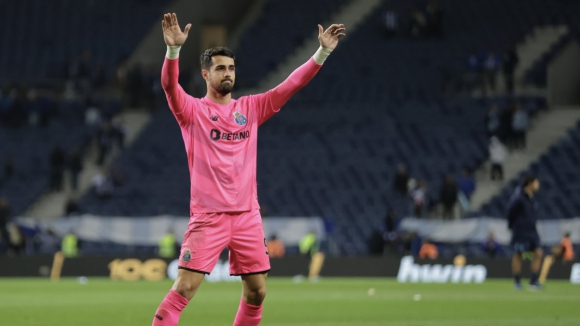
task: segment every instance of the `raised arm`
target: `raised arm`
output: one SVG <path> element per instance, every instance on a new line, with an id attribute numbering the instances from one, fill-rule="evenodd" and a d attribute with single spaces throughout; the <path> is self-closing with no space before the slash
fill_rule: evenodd
<path id="1" fill-rule="evenodd" d="M 299 90 L 306 85 L 317 73 L 326 59 L 338 44 L 338 42 L 345 34 L 345 28 L 343 24 L 334 24 L 324 31 L 322 26 L 318 24 L 319 32 L 318 39 L 320 44 L 319 48 L 313 56 L 305 63 L 292 72 L 288 78 L 276 87 L 265 93 L 255 96 L 261 104 L 261 108 L 259 122 L 263 123 L 276 112 Z"/>
<path id="2" fill-rule="evenodd" d="M 187 38 L 191 24 L 188 24 L 182 32 L 178 24 L 176 13 L 172 14 L 165 14 L 162 24 L 164 39 L 167 46 L 167 51 L 162 70 L 161 83 L 167 98 L 169 106 L 180 124 L 184 124 L 188 122 L 191 115 L 187 110 L 189 106 L 187 106 L 188 96 L 178 82 L 179 72 L 178 58 L 180 49 Z"/>

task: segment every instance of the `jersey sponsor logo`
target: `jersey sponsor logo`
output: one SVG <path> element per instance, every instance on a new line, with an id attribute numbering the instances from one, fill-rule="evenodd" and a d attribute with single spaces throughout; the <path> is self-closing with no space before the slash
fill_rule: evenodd
<path id="1" fill-rule="evenodd" d="M 222 131 L 216 129 L 212 129 L 210 132 L 210 138 L 215 141 L 221 140 L 226 141 L 234 141 L 248 139 L 251 132 L 247 131 L 235 132 L 220 132 Z"/>
<path id="2" fill-rule="evenodd" d="M 456 258 L 453 265 L 444 265 L 438 264 L 432 265 L 428 264 L 422 265 L 414 264 L 414 258 L 411 256 L 404 256 L 401 261 L 397 277 L 398 282 L 402 283 L 409 282 L 415 283 L 419 282 L 428 283 L 445 283 L 449 282 L 454 283 L 483 283 L 487 275 L 487 270 L 485 266 L 481 265 L 465 265 L 465 261 Z"/>
<path id="3" fill-rule="evenodd" d="M 182 260 L 185 262 L 189 262 L 191 258 L 191 254 L 190 250 L 186 250 L 182 256 Z"/>
<path id="4" fill-rule="evenodd" d="M 247 119 L 244 115 L 237 111 L 236 110 L 233 114 L 235 119 L 236 124 L 243 126 L 244 125 L 247 123 Z"/>

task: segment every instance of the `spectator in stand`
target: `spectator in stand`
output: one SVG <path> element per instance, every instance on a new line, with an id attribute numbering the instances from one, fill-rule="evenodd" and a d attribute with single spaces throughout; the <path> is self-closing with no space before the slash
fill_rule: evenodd
<path id="1" fill-rule="evenodd" d="M 71 178 L 71 189 L 75 192 L 78 188 L 78 179 L 79 175 L 83 169 L 82 160 L 80 153 L 77 149 L 72 149 L 69 155 L 68 166 Z"/>
<path id="2" fill-rule="evenodd" d="M 384 237 L 385 243 L 389 248 L 394 249 L 399 241 L 398 226 L 401 221 L 398 217 L 394 209 L 390 209 L 385 219 L 384 226 Z"/>
<path id="3" fill-rule="evenodd" d="M 513 147 L 514 137 L 515 139 L 513 128 L 513 119 L 515 111 L 517 106 L 515 101 L 511 100 L 510 99 L 507 110 L 503 110 L 500 115 L 500 130 L 499 139 L 509 148 Z"/>
<path id="4" fill-rule="evenodd" d="M 428 259 L 432 260 L 437 259 L 438 255 L 438 250 L 437 246 L 427 239 L 424 239 L 424 240 L 419 252 L 419 258 L 422 259 Z"/>
<path id="5" fill-rule="evenodd" d="M 65 204 L 64 211 L 64 215 L 68 217 L 80 214 L 80 208 L 78 204 L 74 198 L 70 196 Z"/>
<path id="6" fill-rule="evenodd" d="M 503 181 L 503 165 L 506 160 L 508 156 L 508 150 L 499 139 L 500 138 L 493 136 L 491 140 L 489 147 L 489 152 L 491 165 L 491 180 L 496 180 Z"/>
<path id="7" fill-rule="evenodd" d="M 426 31 L 428 26 L 427 24 L 427 20 L 424 13 L 422 11 L 418 10 L 414 10 L 411 14 L 410 21 L 411 19 L 411 23 L 410 30 L 411 36 L 417 38 L 423 36 Z"/>
<path id="8" fill-rule="evenodd" d="M 114 138 L 119 148 L 119 149 L 123 149 L 125 144 L 125 139 L 127 131 L 127 129 L 121 117 L 116 117 L 112 119 L 112 126 Z"/>
<path id="9" fill-rule="evenodd" d="M 9 245 L 10 241 L 9 239 L 8 224 L 11 218 L 11 209 L 8 200 L 4 197 L 0 197 L 0 254 L 4 252 Z"/>
<path id="10" fill-rule="evenodd" d="M 94 127 L 98 125 L 99 121 L 101 121 L 101 113 L 99 108 L 95 103 L 93 100 L 89 99 L 88 98 L 85 104 L 86 109 L 85 114 L 85 123 L 87 126 Z"/>
<path id="11" fill-rule="evenodd" d="M 367 246 L 368 252 L 370 255 L 377 256 L 382 256 L 384 252 L 385 246 L 385 241 L 382 230 L 375 229 L 371 234 L 368 239 L 367 242 Z"/>
<path id="12" fill-rule="evenodd" d="M 280 258 L 284 257 L 285 253 L 285 248 L 283 243 L 279 240 L 275 234 L 270 237 L 270 239 L 266 245 L 267 247 L 267 251 L 270 257 L 273 258 Z"/>
<path id="13" fill-rule="evenodd" d="M 107 199 L 111 197 L 113 192 L 113 186 L 112 182 L 106 174 L 102 170 L 94 176 L 92 180 L 92 185 L 95 191 L 95 193 L 99 199 Z"/>
<path id="14" fill-rule="evenodd" d="M 97 132 L 98 154 L 97 165 L 102 166 L 104 163 L 108 154 L 110 151 L 115 137 L 115 133 L 109 121 L 104 121 Z"/>
<path id="15" fill-rule="evenodd" d="M 9 252 L 8 250 L 9 255 L 24 255 L 26 252 L 26 238 L 19 226 L 14 223 L 10 223 L 8 226 L 9 240 Z"/>
<path id="16" fill-rule="evenodd" d="M 512 123 L 512 128 L 514 135 L 514 149 L 526 149 L 526 135 L 529 124 L 527 111 L 523 110 L 520 104 L 516 104 L 515 109 L 513 116 Z"/>
<path id="17" fill-rule="evenodd" d="M 438 2 L 431 0 L 428 4 L 426 8 L 426 12 L 428 25 L 428 31 L 430 35 L 436 36 L 441 34 L 442 30 L 442 11 L 440 6 Z"/>
<path id="18" fill-rule="evenodd" d="M 471 198 L 471 197 L 474 192 L 476 188 L 476 185 L 474 177 L 471 174 L 467 169 L 463 169 L 461 177 L 458 178 L 457 182 L 459 189 L 465 196 L 470 202 Z"/>
<path id="19" fill-rule="evenodd" d="M 570 233 L 568 232 L 566 233 L 565 233 L 559 245 L 554 247 L 552 250 L 553 255 L 558 259 L 560 259 L 564 261 L 573 261 L 575 256 L 571 240 L 570 239 Z"/>
<path id="20" fill-rule="evenodd" d="M 486 239 L 482 245 L 482 251 L 486 253 L 489 258 L 493 258 L 497 256 L 501 249 L 501 247 L 497 241 L 495 239 L 493 232 L 489 232 L 487 239 Z"/>
<path id="21" fill-rule="evenodd" d="M 388 36 L 393 36 L 397 34 L 398 34 L 399 28 L 399 18 L 398 14 L 393 8 L 391 4 L 389 4 L 387 9 L 385 10 L 383 18 L 384 20 L 385 34 Z"/>
<path id="22" fill-rule="evenodd" d="M 427 183 L 425 180 L 421 180 L 416 188 L 411 192 L 411 196 L 413 200 L 414 209 L 413 207 L 413 213 L 415 217 L 422 217 L 422 214 L 426 205 L 426 201 Z"/>
<path id="23" fill-rule="evenodd" d="M 496 74 L 500 66 L 500 60 L 498 56 L 492 51 L 490 51 L 483 62 L 483 66 L 485 78 L 486 86 L 491 90 L 494 94 L 496 90 Z"/>
<path id="24" fill-rule="evenodd" d="M 109 174 L 109 178 L 111 181 L 114 187 L 121 187 L 126 184 L 127 180 L 123 171 L 120 165 L 118 164 L 114 164 L 110 169 Z"/>
<path id="25" fill-rule="evenodd" d="M 53 230 L 49 228 L 45 231 L 41 231 L 36 234 L 34 239 L 35 247 L 35 251 L 39 253 L 43 253 L 54 254 L 59 248 L 60 244 L 60 240 Z"/>
<path id="26" fill-rule="evenodd" d="M 497 136 L 500 132 L 501 122 L 500 117 L 499 108 L 497 104 L 493 104 L 490 109 L 490 110 L 486 116 L 485 123 L 486 129 L 488 136 L 488 137 Z"/>
<path id="27" fill-rule="evenodd" d="M 451 175 L 447 174 L 441 187 L 439 193 L 439 198 L 443 208 L 443 219 L 455 219 L 455 206 L 457 202 L 458 198 L 458 187 L 455 181 Z"/>
<path id="28" fill-rule="evenodd" d="M 13 156 L 9 156 L 6 161 L 4 168 L 4 172 L 3 179 L 6 180 L 7 180 L 13 177 L 15 173 L 15 161 Z"/>
<path id="29" fill-rule="evenodd" d="M 408 196 L 408 189 L 409 177 L 406 166 L 403 164 L 399 164 L 397 168 L 397 172 L 394 179 L 393 184 L 393 188 L 394 192 L 404 197 Z"/>
<path id="30" fill-rule="evenodd" d="M 505 50 L 503 54 L 503 65 L 502 65 L 505 83 L 506 85 L 506 92 L 509 94 L 513 94 L 514 88 L 514 73 L 516 69 L 519 62 L 519 58 L 513 46 L 509 45 L 506 45 Z"/>
<path id="31" fill-rule="evenodd" d="M 62 190 L 64 174 L 66 158 L 65 153 L 61 147 L 57 145 L 53 149 L 50 154 L 50 187 L 52 191 L 60 191 Z"/>

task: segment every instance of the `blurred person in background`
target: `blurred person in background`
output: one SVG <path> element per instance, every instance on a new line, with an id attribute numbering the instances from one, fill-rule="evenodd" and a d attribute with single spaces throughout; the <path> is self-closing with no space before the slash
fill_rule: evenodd
<path id="1" fill-rule="evenodd" d="M 496 90 L 496 75 L 498 70 L 500 66 L 500 59 L 493 51 L 489 51 L 483 63 L 483 67 L 486 85 L 489 90 L 494 94 Z"/>
<path id="2" fill-rule="evenodd" d="M 533 252 L 533 259 L 531 265 L 531 276 L 529 290 L 538 290 L 543 288 L 538 281 L 540 266 L 543 256 L 543 251 L 541 247 L 540 238 L 536 226 L 537 219 L 536 212 L 535 194 L 540 190 L 540 183 L 536 176 L 529 175 L 524 178 L 521 188 L 516 189 L 508 204 L 507 211 L 508 228 L 512 231 L 512 235 L 511 244 L 514 250 L 514 254 L 512 260 L 512 270 L 516 289 L 522 289 L 521 280 L 521 269 L 523 254 Z"/>
<path id="3" fill-rule="evenodd" d="M 384 252 L 386 241 L 385 243 L 384 233 L 380 230 L 376 229 L 374 230 L 373 230 L 369 237 L 367 241 L 367 248 L 369 255 L 376 256 L 382 256 Z"/>
<path id="4" fill-rule="evenodd" d="M 106 120 L 101 124 L 98 130 L 96 136 L 97 143 L 98 147 L 98 156 L 96 164 L 102 167 L 112 147 L 113 143 L 115 139 L 115 132 L 112 126 L 110 121 Z"/>
<path id="5" fill-rule="evenodd" d="M 437 259 L 438 255 L 438 250 L 437 246 L 428 239 L 424 239 L 421 247 L 419 253 L 419 258 L 422 259 L 430 259 L 432 260 Z"/>
<path id="6" fill-rule="evenodd" d="M 68 168 L 70 175 L 71 189 L 75 192 L 78 188 L 78 178 L 83 168 L 82 159 L 80 152 L 76 149 L 71 149 L 68 160 Z"/>
<path id="7" fill-rule="evenodd" d="M 174 258 L 177 256 L 178 246 L 175 235 L 173 230 L 168 230 L 161 238 L 158 243 L 158 253 L 160 257 L 168 259 Z"/>
<path id="8" fill-rule="evenodd" d="M 58 145 L 53 148 L 50 154 L 50 185 L 52 191 L 60 191 L 62 190 L 64 174 L 66 159 L 66 155 L 62 148 Z"/>
<path id="9" fill-rule="evenodd" d="M 385 244 L 390 250 L 395 251 L 400 241 L 398 229 L 399 224 L 401 223 L 401 219 L 399 219 L 394 209 L 390 209 L 388 212 L 384 222 L 384 228 L 383 237 L 385 241 Z"/>
<path id="10" fill-rule="evenodd" d="M 13 156 L 9 156 L 6 161 L 5 165 L 4 166 L 4 172 L 3 179 L 4 181 L 8 180 L 14 176 L 15 172 L 15 160 Z"/>
<path id="11" fill-rule="evenodd" d="M 10 240 L 8 229 L 8 224 L 11 218 L 11 209 L 8 200 L 4 197 L 0 197 L 0 254 L 9 246 Z"/>
<path id="12" fill-rule="evenodd" d="M 514 88 L 514 73 L 516 69 L 519 62 L 519 57 L 513 46 L 509 45 L 506 45 L 503 55 L 502 62 L 502 66 L 505 83 L 506 92 L 509 94 L 513 94 Z"/>
<path id="13" fill-rule="evenodd" d="M 442 215 L 443 219 L 455 219 L 455 206 L 458 200 L 458 188 L 457 184 L 451 175 L 447 174 L 444 178 L 444 181 L 440 188 L 439 195 L 439 199 L 443 209 Z"/>
<path id="14" fill-rule="evenodd" d="M 69 197 L 66 202 L 65 204 L 64 211 L 64 216 L 70 217 L 69 216 L 79 215 L 80 213 L 80 208 L 77 202 L 74 198 L 75 197 Z"/>
<path id="15" fill-rule="evenodd" d="M 570 239 L 570 233 L 566 232 L 563 237 L 559 245 L 553 247 L 552 250 L 552 254 L 553 254 L 555 258 L 560 259 L 564 261 L 573 261 L 575 257 L 574 251 L 572 243 Z"/>
<path id="16" fill-rule="evenodd" d="M 441 7 L 437 1 L 430 0 L 426 7 L 426 16 L 428 24 L 428 34 L 435 36 L 440 35 L 442 31 L 442 21 L 443 15 Z"/>
<path id="17" fill-rule="evenodd" d="M 73 230 L 70 230 L 64 237 L 62 240 L 61 245 L 61 251 L 63 254 L 65 258 L 74 258 L 78 256 L 79 254 L 79 243 L 77 235 L 75 234 Z"/>
<path id="18" fill-rule="evenodd" d="M 494 136 L 491 140 L 489 147 L 489 153 L 491 165 L 491 180 L 496 180 L 503 181 L 503 163 L 507 160 L 508 154 L 508 150 L 499 139 L 498 137 Z"/>
<path id="19" fill-rule="evenodd" d="M 406 166 L 402 163 L 397 166 L 397 171 L 395 177 L 393 181 L 393 188 L 394 192 L 404 197 L 408 196 L 408 189 L 409 177 Z"/>
<path id="20" fill-rule="evenodd" d="M 472 195 L 476 189 L 476 186 L 475 179 L 471 173 L 466 169 L 462 169 L 461 175 L 458 179 L 457 182 L 459 189 L 468 200 L 470 201 Z"/>
<path id="21" fill-rule="evenodd" d="M 284 257 L 285 253 L 285 248 L 283 243 L 278 239 L 276 234 L 275 234 L 270 237 L 270 238 L 266 245 L 268 254 L 272 258 L 279 258 Z"/>
<path id="22" fill-rule="evenodd" d="M 113 183 L 109 176 L 105 172 L 102 168 L 92 179 L 91 183 L 94 189 L 95 193 L 99 199 L 108 199 L 112 196 L 114 188 Z"/>
<path id="23" fill-rule="evenodd" d="M 10 255 L 16 255 L 18 256 L 26 254 L 26 238 L 24 234 L 18 225 L 14 223 L 8 223 L 9 244 L 8 253 Z"/>
<path id="24" fill-rule="evenodd" d="M 482 243 L 482 250 L 489 258 L 493 258 L 497 256 L 501 249 L 501 247 L 497 241 L 496 242 L 494 234 L 493 232 L 489 232 L 487 239 Z"/>
<path id="25" fill-rule="evenodd" d="M 169 106 L 179 125 L 187 154 L 191 179 L 190 200 L 191 219 L 182 245 L 177 278 L 172 288 L 160 304 L 154 315 L 152 326 L 173 326 L 178 324 L 182 312 L 194 295 L 205 277 L 215 266 L 223 249 L 229 248 L 230 273 L 242 277 L 242 295 L 234 322 L 234 326 L 256 326 L 260 324 L 266 291 L 266 279 L 270 266 L 269 257 L 266 253 L 262 220 L 260 216 L 256 190 L 257 128 L 282 108 L 292 96 L 312 80 L 345 33 L 344 24 L 334 24 L 325 30 L 320 24 L 318 38 L 320 47 L 308 61 L 293 71 L 284 82 L 264 93 L 232 99 L 232 93 L 236 77 L 236 61 L 234 52 L 224 47 L 211 48 L 204 51 L 200 58 L 201 73 L 206 81 L 207 90 L 206 97 L 199 99 L 187 94 L 179 82 L 179 53 L 192 25 L 188 24 L 182 33 L 176 14 L 165 14 L 162 23 L 163 35 L 167 50 L 162 69 L 162 86 L 166 94 Z M 316 277 L 322 265 L 324 255 L 318 253 L 312 260 L 309 276 Z M 207 237 L 195 236 L 201 232 Z M 310 244 L 311 253 L 316 245 Z"/>
<path id="26" fill-rule="evenodd" d="M 485 121 L 485 125 L 488 136 L 490 137 L 499 135 L 501 123 L 500 119 L 499 106 L 495 103 L 491 106 L 490 110 L 486 116 Z"/>
<path id="27" fill-rule="evenodd" d="M 520 104 L 516 104 L 514 112 L 513 111 L 512 127 L 514 139 L 514 149 L 526 149 L 526 135 L 529 125 L 529 121 L 527 112 L 522 108 Z"/>
<path id="28" fill-rule="evenodd" d="M 416 188 L 411 191 L 410 195 L 413 201 L 413 215 L 416 217 L 422 217 L 426 206 L 427 184 L 426 180 L 421 180 Z"/>
<path id="29" fill-rule="evenodd" d="M 299 252 L 303 255 L 311 257 L 316 253 L 319 251 L 319 243 L 317 237 L 316 231 L 312 230 L 314 231 L 311 231 L 300 239 L 299 244 Z"/>
<path id="30" fill-rule="evenodd" d="M 53 254 L 58 251 L 60 244 L 60 239 L 52 229 L 48 228 L 47 230 L 43 231 L 41 230 L 37 232 L 34 238 L 35 251 L 39 253 L 46 253 Z"/>

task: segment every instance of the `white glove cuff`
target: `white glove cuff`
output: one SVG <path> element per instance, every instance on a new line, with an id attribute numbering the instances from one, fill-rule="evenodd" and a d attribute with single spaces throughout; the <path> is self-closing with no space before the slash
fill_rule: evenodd
<path id="1" fill-rule="evenodd" d="M 318 64 L 321 65 L 322 65 L 326 59 L 330 54 L 332 51 L 331 49 L 323 48 L 321 45 L 313 56 L 314 61 Z"/>
<path id="2" fill-rule="evenodd" d="M 167 46 L 167 48 L 166 57 L 169 59 L 176 59 L 179 57 L 179 53 L 181 48 L 181 46 Z"/>

